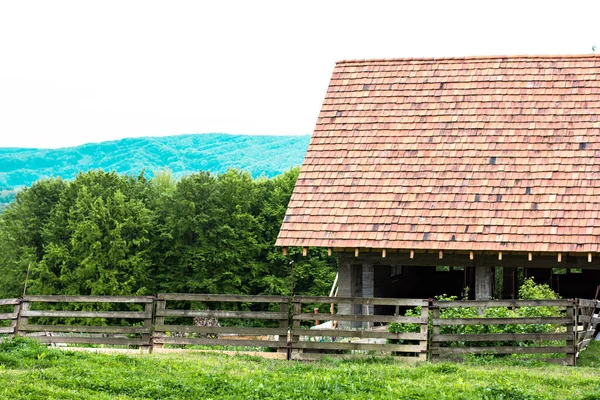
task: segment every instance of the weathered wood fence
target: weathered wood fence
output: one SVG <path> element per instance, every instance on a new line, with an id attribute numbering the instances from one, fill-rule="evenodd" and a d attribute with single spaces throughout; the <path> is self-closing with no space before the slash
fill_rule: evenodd
<path id="1" fill-rule="evenodd" d="M 0 299 L 0 309 L 2 308 L 6 309 L 0 311 L 0 341 L 5 337 L 12 338 L 16 332 L 21 304 L 20 299 Z"/>
<path id="2" fill-rule="evenodd" d="M 575 326 L 576 332 L 576 355 L 578 356 L 580 352 L 584 350 L 596 334 L 597 328 L 600 323 L 600 300 L 595 300 L 577 299 L 576 302 L 575 314 L 576 322 Z"/>
<path id="3" fill-rule="evenodd" d="M 29 296 L 22 299 L 0 299 L 0 338 L 16 335 L 35 337 L 42 342 L 56 345 L 65 344 L 137 346 L 143 349 L 178 347 L 210 348 L 272 352 L 277 351 L 289 359 L 315 359 L 323 356 L 338 357 L 369 355 L 382 355 L 409 358 L 414 360 L 456 358 L 471 354 L 524 354 L 531 358 L 538 355 L 548 361 L 574 366 L 578 354 L 592 338 L 599 322 L 600 302 L 589 300 L 505 300 L 479 301 L 437 301 L 417 299 L 256 296 L 193 294 L 161 294 L 147 297 L 97 296 Z M 388 328 L 392 322 L 403 328 L 391 333 Z"/>
<path id="4" fill-rule="evenodd" d="M 407 357 L 425 360 L 427 355 L 428 300 L 381 298 L 341 298 L 297 296 L 293 301 L 293 308 L 291 332 L 291 358 L 300 360 L 320 358 L 325 354 L 331 357 L 345 357 L 344 352 L 351 351 L 357 353 Z M 419 324 L 419 332 L 392 333 L 386 330 L 389 323 Z M 421 306 L 421 317 L 400 316 L 400 308 Z M 395 311 L 392 315 L 379 315 L 373 312 L 375 306 L 387 306 Z M 316 311 L 312 313 L 303 311 L 304 306 L 308 304 Z M 316 329 L 312 329 L 317 321 L 329 321 Z M 327 313 L 317 312 L 326 305 Z"/>
<path id="5" fill-rule="evenodd" d="M 544 361 L 568 365 L 575 365 L 574 326 L 574 312 L 575 304 L 573 300 L 492 300 L 488 301 L 433 301 L 431 305 L 432 320 L 431 359 L 451 358 L 468 354 L 519 354 L 554 355 L 554 357 L 543 358 Z M 469 311 L 473 314 L 466 317 L 462 316 Z"/>

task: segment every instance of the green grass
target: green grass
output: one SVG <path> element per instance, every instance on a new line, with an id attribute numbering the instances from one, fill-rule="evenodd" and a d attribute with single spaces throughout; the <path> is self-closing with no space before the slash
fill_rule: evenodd
<path id="1" fill-rule="evenodd" d="M 80 353 L 47 348 L 34 342 L 20 339 L 0 344 L 0 399 L 292 399 L 568 399 L 600 399 L 600 370 L 590 367 L 564 367 L 543 365 L 521 366 L 494 363 L 485 365 L 444 363 L 434 364 L 425 363 L 414 366 L 406 365 L 390 360 L 327 361 L 312 363 L 266 360 L 245 356 L 228 356 L 201 353 L 142 355 L 127 356 Z"/>

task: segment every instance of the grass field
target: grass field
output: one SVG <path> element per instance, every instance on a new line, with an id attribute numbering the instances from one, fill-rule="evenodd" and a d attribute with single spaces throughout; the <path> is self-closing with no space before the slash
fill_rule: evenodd
<path id="1" fill-rule="evenodd" d="M 582 360 L 584 367 L 564 367 L 538 364 L 532 365 L 515 364 L 509 361 L 493 362 L 486 360 L 464 364 L 441 363 L 435 364 L 404 365 L 391 360 L 333 361 L 306 363 L 260 359 L 246 356 L 227 356 L 201 353 L 146 355 L 106 355 L 64 351 L 45 347 L 30 341 L 21 339 L 0 343 L 0 398 L 5 399 L 379 399 L 600 399 L 599 343 L 595 342 Z"/>

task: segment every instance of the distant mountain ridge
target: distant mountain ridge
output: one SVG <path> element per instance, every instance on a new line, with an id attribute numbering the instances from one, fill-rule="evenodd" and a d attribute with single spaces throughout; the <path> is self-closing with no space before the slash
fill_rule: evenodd
<path id="1" fill-rule="evenodd" d="M 12 199 L 19 187 L 31 185 L 35 181 L 43 178 L 56 177 L 71 179 L 80 171 L 95 169 L 131 174 L 138 174 L 144 170 L 150 175 L 155 171 L 169 168 L 176 177 L 203 170 L 213 173 L 223 173 L 229 168 L 236 168 L 248 171 L 255 177 L 261 176 L 272 177 L 302 163 L 311 135 L 287 136 L 208 134 L 188 134 L 175 136 L 131 138 L 57 149 L 0 148 L 0 208 Z"/>

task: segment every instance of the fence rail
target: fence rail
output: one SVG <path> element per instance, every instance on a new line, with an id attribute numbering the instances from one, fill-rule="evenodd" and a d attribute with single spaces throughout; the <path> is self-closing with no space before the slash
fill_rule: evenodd
<path id="1" fill-rule="evenodd" d="M 190 294 L 159 294 L 156 299 L 156 314 L 153 343 L 159 346 L 170 345 L 184 345 L 227 346 L 278 349 L 287 352 L 287 341 L 289 313 L 289 298 L 281 296 L 261 296 Z M 220 308 L 229 308 L 229 310 L 210 310 L 207 303 L 218 303 Z M 222 326 L 216 323 L 224 319 L 228 320 L 228 326 Z M 174 302 L 178 307 L 186 303 L 186 309 L 170 307 Z M 172 323 L 164 322 L 168 318 L 181 321 Z M 194 317 L 194 325 L 184 324 Z M 274 325 L 270 327 L 251 325 L 266 325 L 264 323 Z M 191 309 L 192 304 L 199 309 Z M 277 311 L 268 311 L 274 307 Z"/>
<path id="2" fill-rule="evenodd" d="M 138 346 L 149 349 L 152 345 L 151 339 L 154 301 L 154 297 L 96 296 L 27 296 L 21 300 L 21 306 L 18 327 L 19 334 L 23 336 L 34 337 L 41 342 L 55 345 L 76 344 L 85 344 L 90 345 L 97 344 L 131 346 Z M 137 308 L 145 311 L 122 311 L 106 310 L 112 306 L 124 308 Z M 70 310 L 53 310 L 47 308 L 49 303 L 60 305 Z M 29 318 L 35 318 L 37 323 L 31 323 Z M 88 325 L 89 322 L 103 324 L 101 325 Z M 100 310 L 91 310 L 95 308 Z"/>
<path id="3" fill-rule="evenodd" d="M 543 360 L 574 366 L 577 356 L 593 337 L 599 323 L 600 302 L 595 300 L 536 300 L 436 301 L 417 299 L 334 297 L 318 296 L 256 296 L 201 294 L 160 294 L 156 296 L 28 296 L 22 299 L 0 299 L 0 339 L 16 335 L 32 336 L 47 344 L 69 344 L 138 346 L 144 350 L 166 346 L 233 346 L 236 350 L 281 351 L 281 356 L 296 360 L 315 359 L 323 356 L 342 357 L 379 354 L 416 360 L 454 358 L 470 354 L 526 354 L 532 357 L 550 357 L 553 353 L 561 356 Z M 392 323 L 404 328 L 394 331 L 388 329 Z"/>
<path id="4" fill-rule="evenodd" d="M 11 312 L 0 312 L 0 341 L 7 337 L 12 338 L 16 332 L 20 311 L 21 303 L 21 299 L 0 299 L 0 306 L 3 308 L 12 308 Z"/>
<path id="5" fill-rule="evenodd" d="M 433 360 L 449 357 L 454 357 L 472 354 L 546 354 L 561 354 L 560 358 L 542 358 L 546 361 L 568 365 L 575 365 L 574 326 L 574 312 L 575 304 L 573 300 L 519 300 L 501 301 L 492 300 L 488 301 L 433 301 L 431 305 L 432 319 L 431 356 Z M 543 315 L 557 313 L 565 315 L 561 317 Z M 468 314 L 477 314 L 462 317 L 466 310 Z M 516 332 L 505 332 L 512 329 Z"/>

